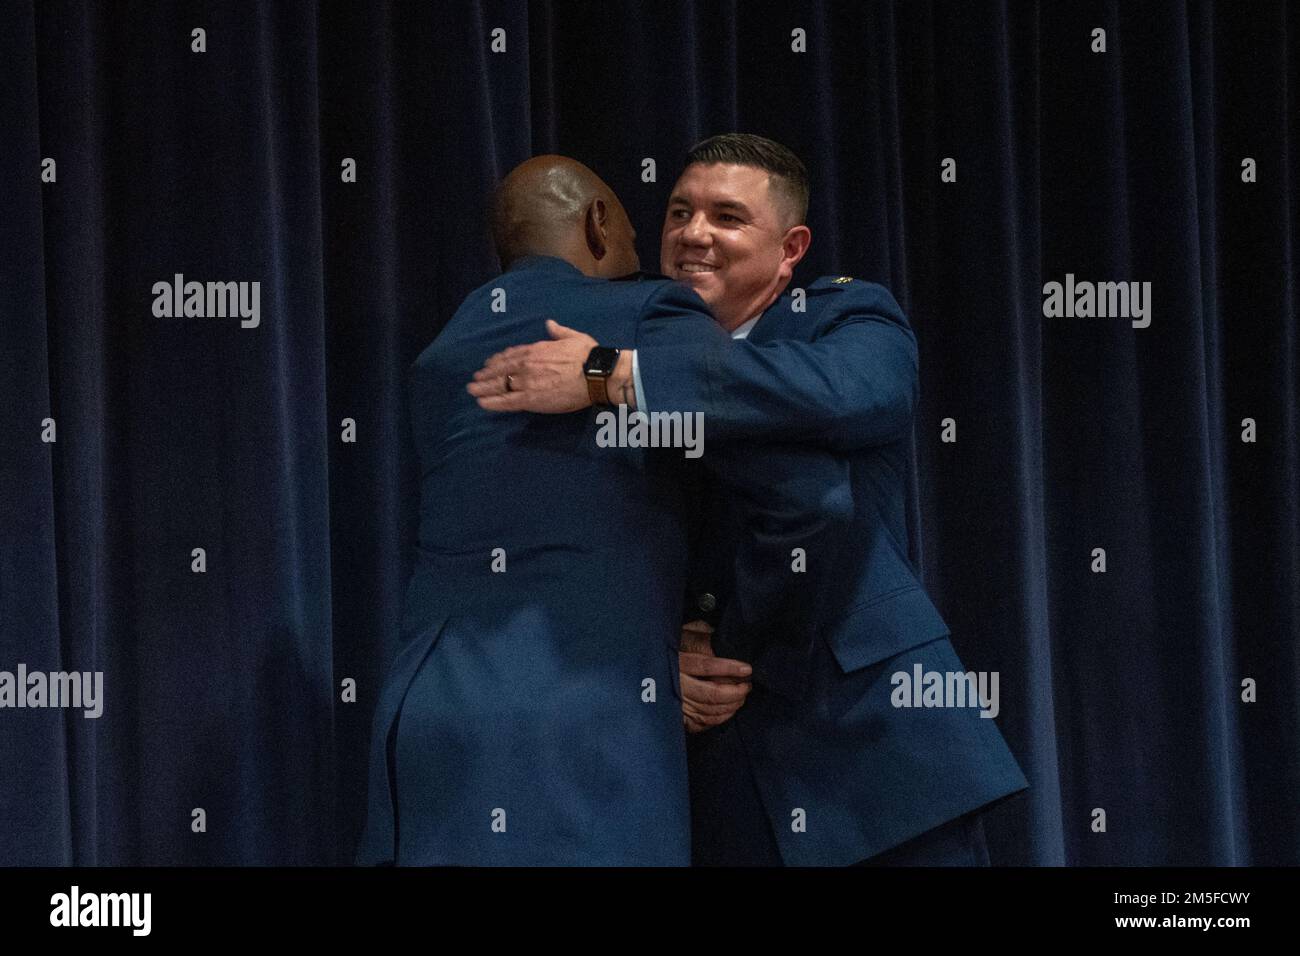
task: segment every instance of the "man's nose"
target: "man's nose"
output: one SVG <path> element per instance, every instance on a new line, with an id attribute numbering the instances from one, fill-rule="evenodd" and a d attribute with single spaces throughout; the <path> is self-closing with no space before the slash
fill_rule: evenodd
<path id="1" fill-rule="evenodd" d="M 711 239 L 711 234 L 705 214 L 701 212 L 693 216 L 686 224 L 682 231 L 682 240 L 695 245 L 708 245 Z"/>

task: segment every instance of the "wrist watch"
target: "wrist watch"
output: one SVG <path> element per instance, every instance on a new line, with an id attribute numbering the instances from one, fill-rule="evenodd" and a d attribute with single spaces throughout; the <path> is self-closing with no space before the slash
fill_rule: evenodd
<path id="1" fill-rule="evenodd" d="M 583 367 L 583 373 L 587 381 L 589 398 L 594 407 L 609 407 L 613 404 L 608 400 L 607 381 L 615 370 L 620 349 L 597 346 L 591 350 Z"/>

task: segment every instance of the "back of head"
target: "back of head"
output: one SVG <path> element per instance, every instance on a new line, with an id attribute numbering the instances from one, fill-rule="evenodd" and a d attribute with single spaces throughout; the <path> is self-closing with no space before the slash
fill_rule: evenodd
<path id="1" fill-rule="evenodd" d="M 525 161 L 510 172 L 498 186 L 493 204 L 492 223 L 493 237 L 503 270 L 526 255 L 546 255 L 565 259 L 586 274 L 608 277 L 634 272 L 639 266 L 632 242 L 635 234 L 616 195 L 593 171 L 573 158 L 556 155 L 542 155 Z"/>

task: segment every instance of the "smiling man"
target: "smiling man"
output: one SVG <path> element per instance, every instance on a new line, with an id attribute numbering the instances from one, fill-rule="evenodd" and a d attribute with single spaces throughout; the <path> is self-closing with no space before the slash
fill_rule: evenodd
<path id="1" fill-rule="evenodd" d="M 970 707 L 898 708 L 890 701 L 894 673 L 964 674 L 941 617 L 926 595 L 907 556 L 905 475 L 919 377 L 915 337 L 892 295 L 882 286 L 845 277 L 819 278 L 798 295 L 784 293 L 812 238 L 805 221 L 809 190 L 805 167 L 788 149 L 758 136 L 726 133 L 694 146 L 669 199 L 661 237 L 661 270 L 698 292 L 732 339 L 644 344 L 622 353 L 609 379 L 609 392 L 642 410 L 703 411 L 710 435 L 730 457 L 722 468 L 762 474 L 767 441 L 795 442 L 840 456 L 849 469 L 853 513 L 847 546 L 834 553 L 792 555 L 792 568 L 805 558 L 809 599 L 799 620 L 757 622 L 741 608 L 750 585 L 732 558 L 752 520 L 749 507 L 718 487 L 696 523 L 699 535 L 689 575 L 695 600 L 682 649 L 752 661 L 754 690 L 733 719 L 692 736 L 689 754 L 694 863 L 733 865 L 988 865 L 980 811 L 1028 785 L 994 723 Z M 586 407 L 593 338 L 552 326 L 553 340 L 504 350 L 477 372 L 469 389 L 488 411 L 564 412 Z M 805 507 L 815 508 L 820 489 L 806 488 Z"/>
<path id="2" fill-rule="evenodd" d="M 755 156 L 764 160 L 766 168 L 725 162 L 707 163 L 711 155 L 727 156 L 726 144 L 710 147 L 706 142 L 695 151 L 702 159 L 690 163 L 677 182 L 669 199 L 661 242 L 661 268 L 665 274 L 693 288 L 712 308 L 719 323 L 730 332 L 753 323 L 789 283 L 794 265 L 801 260 L 811 242 L 811 233 L 803 223 L 808 200 L 807 184 L 789 158 L 759 142 L 751 145 Z M 744 201 L 748 197 L 763 197 L 762 202 Z"/>

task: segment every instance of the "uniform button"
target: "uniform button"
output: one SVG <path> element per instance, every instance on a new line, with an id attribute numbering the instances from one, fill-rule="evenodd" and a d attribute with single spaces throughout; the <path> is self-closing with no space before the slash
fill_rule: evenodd
<path id="1" fill-rule="evenodd" d="M 700 595 L 698 601 L 698 605 L 701 611 L 710 612 L 716 608 L 717 604 L 716 597 L 711 593 L 705 592 Z"/>

